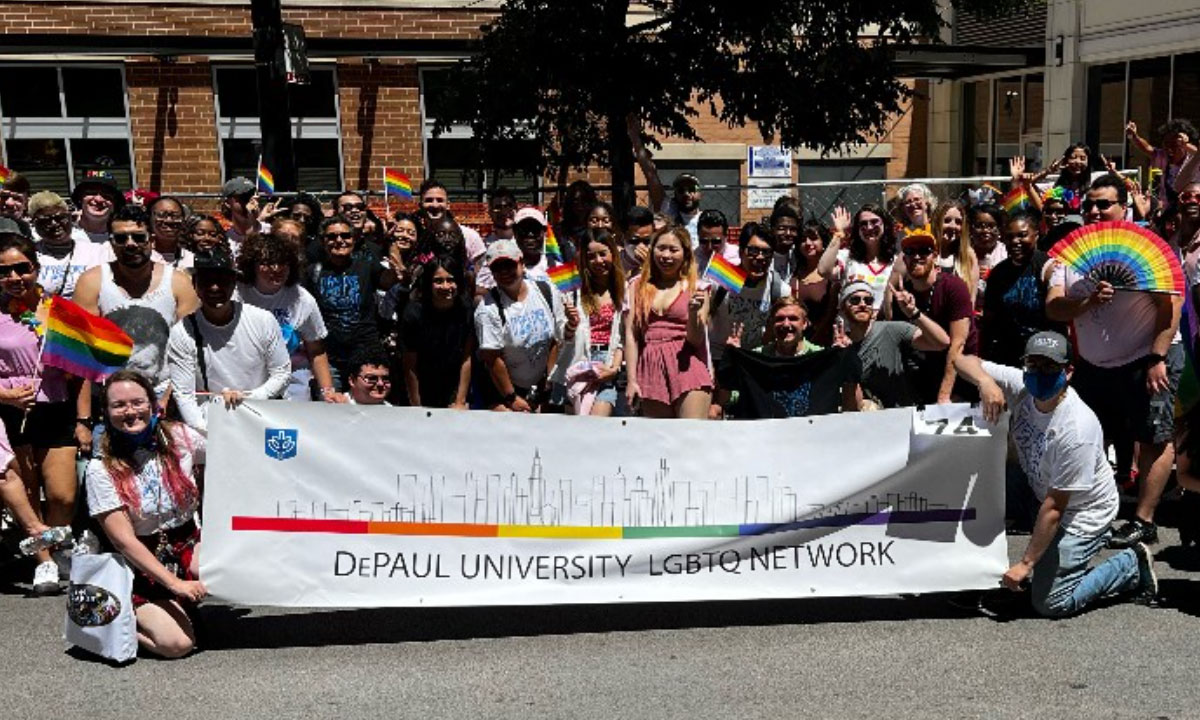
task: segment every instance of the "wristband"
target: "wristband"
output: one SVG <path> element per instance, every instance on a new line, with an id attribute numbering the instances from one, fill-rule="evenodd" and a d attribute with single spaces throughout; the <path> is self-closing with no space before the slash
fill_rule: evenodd
<path id="1" fill-rule="evenodd" d="M 915 314 L 910 317 L 909 321 L 914 323 L 920 320 L 923 314 L 921 310 L 918 308 L 915 313 Z"/>
<path id="2" fill-rule="evenodd" d="M 88 417 L 76 417 L 76 424 L 91 425 L 92 419 Z"/>
<path id="3" fill-rule="evenodd" d="M 507 394 L 503 396 L 502 400 L 505 405 L 511 405 L 518 397 L 515 391 Z"/>
<path id="4" fill-rule="evenodd" d="M 1164 355 L 1156 353 L 1151 353 L 1147 355 L 1148 361 L 1148 365 L 1151 366 L 1155 365 L 1159 363 L 1165 363 L 1166 359 Z"/>

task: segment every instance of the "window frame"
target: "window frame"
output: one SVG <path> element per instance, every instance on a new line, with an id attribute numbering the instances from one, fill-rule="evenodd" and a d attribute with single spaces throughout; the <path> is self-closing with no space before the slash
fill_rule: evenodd
<path id="1" fill-rule="evenodd" d="M 53 67 L 56 72 L 60 117 L 12 117 L 5 115 L 0 100 L 0 161 L 9 166 L 8 140 L 63 140 L 67 150 L 66 157 L 68 187 L 73 191 L 76 185 L 73 140 L 124 140 L 128 147 L 131 187 L 138 187 L 136 159 L 134 151 L 128 84 L 125 64 L 119 62 L 0 62 L 0 72 L 7 68 Z M 62 69 L 72 67 L 95 69 L 116 69 L 120 72 L 124 118 L 84 116 L 68 116 Z"/>

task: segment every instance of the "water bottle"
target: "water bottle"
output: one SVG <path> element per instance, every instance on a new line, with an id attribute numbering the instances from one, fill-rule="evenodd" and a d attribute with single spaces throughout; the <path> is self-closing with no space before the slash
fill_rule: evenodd
<path id="1" fill-rule="evenodd" d="M 89 529 L 85 529 L 75 541 L 70 555 L 88 555 L 100 553 L 100 542 L 97 536 Z"/>
<path id="2" fill-rule="evenodd" d="M 72 541 L 72 531 L 69 525 L 49 528 L 38 535 L 26 538 L 19 543 L 19 550 L 23 555 L 30 556 L 44 549 L 58 546 Z"/>

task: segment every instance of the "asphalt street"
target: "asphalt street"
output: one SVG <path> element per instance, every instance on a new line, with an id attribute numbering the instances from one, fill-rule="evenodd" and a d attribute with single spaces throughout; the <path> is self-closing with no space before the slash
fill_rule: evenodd
<path id="1" fill-rule="evenodd" d="M 1200 550 L 1179 548 L 1176 532 L 1165 529 L 1155 551 L 1164 601 L 1159 608 L 1116 603 L 1065 621 L 1044 621 L 1017 607 L 1000 617 L 954 607 L 942 596 L 606 606 L 285 612 L 262 608 L 205 607 L 203 651 L 173 662 L 143 658 L 121 669 L 63 648 L 63 597 L 33 598 L 24 595 L 24 566 L 0 572 L 0 718 L 67 718 L 301 718 L 599 718 L 796 717 L 851 718 L 1199 718 Z M 1010 537 L 1010 554 L 1019 554 L 1027 538 Z"/>

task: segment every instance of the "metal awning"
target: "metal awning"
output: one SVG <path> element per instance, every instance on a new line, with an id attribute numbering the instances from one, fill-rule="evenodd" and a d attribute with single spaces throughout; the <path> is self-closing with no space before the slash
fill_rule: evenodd
<path id="1" fill-rule="evenodd" d="M 900 69 L 900 76 L 908 78 L 956 79 L 974 76 L 1044 67 L 1046 63 L 1045 47 L 1018 47 L 1014 48 L 958 45 L 931 45 L 918 45 L 892 49 L 891 54 Z"/>

